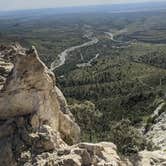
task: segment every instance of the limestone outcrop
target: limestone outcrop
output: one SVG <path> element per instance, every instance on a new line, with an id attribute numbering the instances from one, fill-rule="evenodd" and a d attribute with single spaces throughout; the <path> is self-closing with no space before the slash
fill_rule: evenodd
<path id="1" fill-rule="evenodd" d="M 166 104 L 164 100 L 161 100 L 158 104 L 158 105 L 149 119 L 146 129 L 145 134 L 147 141 L 150 141 L 153 146 L 154 151 L 148 151 L 146 150 L 142 151 L 135 155 L 131 157 L 131 161 L 134 166 L 165 166 L 166 164 L 166 136 L 165 132 L 166 128 Z"/>
<path id="2" fill-rule="evenodd" d="M 33 46 L 29 51 L 23 48 L 18 44 L 7 47 L 5 46 L 0 46 L 0 165 L 7 166 L 32 166 L 30 165 L 39 166 L 47 166 L 45 165 L 54 166 L 88 166 L 92 165 L 97 166 L 121 166 L 123 165 L 116 151 L 116 146 L 113 144 L 104 142 L 96 144 L 82 143 L 78 143 L 80 130 L 68 108 L 67 103 L 61 91 L 56 86 L 56 82 L 54 74 L 47 68 L 39 58 L 38 54 L 35 48 Z"/>
<path id="3" fill-rule="evenodd" d="M 158 151 L 145 151 L 147 150 L 140 152 L 134 157 L 132 159 L 133 166 L 165 166 L 166 164 L 166 152 Z"/>
<path id="4" fill-rule="evenodd" d="M 146 138 L 151 141 L 154 145 L 156 147 L 161 150 L 165 151 L 166 149 L 166 133 L 165 135 L 166 127 L 166 103 L 164 102 L 160 103 L 159 105 L 154 112 L 154 114 L 152 116 L 153 121 L 146 134 Z"/>

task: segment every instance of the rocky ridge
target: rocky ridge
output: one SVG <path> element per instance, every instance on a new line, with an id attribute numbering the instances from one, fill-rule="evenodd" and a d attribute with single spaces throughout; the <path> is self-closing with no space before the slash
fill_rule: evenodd
<path id="1" fill-rule="evenodd" d="M 122 162 L 117 154 L 115 144 L 103 142 L 98 144 L 82 143 L 78 143 L 79 140 L 80 130 L 68 108 L 67 103 L 61 91 L 56 86 L 56 80 L 54 75 L 39 58 L 38 54 L 35 48 L 33 47 L 29 50 L 24 49 L 18 43 L 11 46 L 0 46 L 0 165 L 9 166 L 23 165 L 28 166 L 32 165 L 37 166 L 57 166 L 61 165 L 68 166 L 76 166 L 89 165 L 100 166 L 109 165 L 118 166 L 122 165 Z"/>

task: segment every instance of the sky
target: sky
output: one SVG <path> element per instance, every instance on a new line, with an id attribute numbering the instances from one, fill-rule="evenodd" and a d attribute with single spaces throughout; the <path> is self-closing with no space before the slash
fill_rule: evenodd
<path id="1" fill-rule="evenodd" d="M 153 2 L 157 2 L 160 0 L 0 0 L 0 11 L 7 10 L 27 9 L 45 8 L 49 8 L 69 6 L 82 6 L 89 5 L 106 4 L 123 3 L 143 2 L 147 2 L 148 1 Z"/>

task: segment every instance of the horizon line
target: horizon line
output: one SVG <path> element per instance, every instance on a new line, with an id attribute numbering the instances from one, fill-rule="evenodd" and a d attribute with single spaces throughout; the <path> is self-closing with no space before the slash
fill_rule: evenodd
<path id="1" fill-rule="evenodd" d="M 76 8 L 83 7 L 81 8 L 88 7 L 103 6 L 107 5 L 111 6 L 116 5 L 125 5 L 129 4 L 131 5 L 138 4 L 153 3 L 166 3 L 166 1 L 164 0 L 160 0 L 157 2 L 152 2 L 149 0 L 145 1 L 147 2 L 129 2 L 123 3 L 125 2 L 121 3 L 117 3 L 117 2 L 112 3 L 108 3 L 94 4 L 80 5 L 68 6 L 70 5 L 66 6 L 61 6 L 53 7 L 49 7 L 43 8 L 45 7 L 37 8 L 26 8 L 14 9 L 0 10 L 0 12 L 6 12 L 4 13 L 8 12 L 12 12 L 23 11 L 36 10 L 53 9 L 57 9 L 72 8 Z"/>

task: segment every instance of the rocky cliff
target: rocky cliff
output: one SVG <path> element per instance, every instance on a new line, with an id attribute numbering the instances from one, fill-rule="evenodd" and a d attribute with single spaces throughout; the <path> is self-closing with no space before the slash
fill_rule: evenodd
<path id="1" fill-rule="evenodd" d="M 23 48 L 18 44 L 7 47 L 5 46 L 0 46 L 0 165 L 7 166 L 23 165 L 28 166 L 32 165 L 39 166 L 57 166 L 61 165 L 68 166 L 80 166 L 82 165 L 87 166 L 92 165 L 101 166 L 107 165 L 120 166 L 122 163 L 116 151 L 116 146 L 113 144 L 104 142 L 96 144 L 84 143 L 78 143 L 79 139 L 80 130 L 68 108 L 66 101 L 62 93 L 56 86 L 56 80 L 54 75 L 43 63 L 39 58 L 38 54 L 35 48 L 33 46 L 29 51 Z"/>

